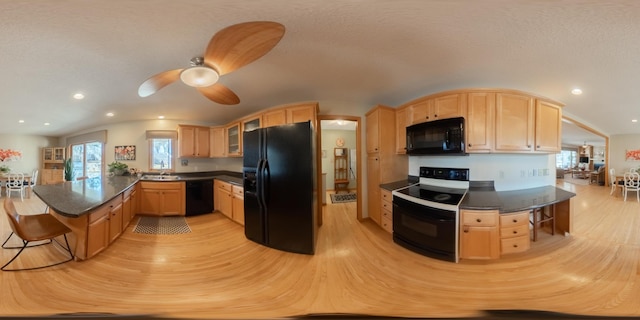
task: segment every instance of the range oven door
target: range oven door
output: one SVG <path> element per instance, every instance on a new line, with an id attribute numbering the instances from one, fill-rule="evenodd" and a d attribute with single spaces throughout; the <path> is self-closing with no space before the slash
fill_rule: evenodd
<path id="1" fill-rule="evenodd" d="M 393 199 L 393 238 L 396 243 L 415 252 L 434 258 L 447 261 L 458 262 L 457 242 L 458 234 L 458 212 L 429 207 L 394 196 Z"/>

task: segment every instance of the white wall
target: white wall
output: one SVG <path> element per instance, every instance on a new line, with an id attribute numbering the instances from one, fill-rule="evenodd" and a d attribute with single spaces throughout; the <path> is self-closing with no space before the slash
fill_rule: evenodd
<path id="1" fill-rule="evenodd" d="M 24 135 L 0 134 L 0 149 L 12 149 L 22 153 L 21 159 L 14 161 L 3 162 L 2 165 L 6 165 L 11 168 L 12 171 L 16 172 L 31 173 L 32 169 L 42 168 L 42 147 L 53 147 L 60 146 L 58 143 L 58 138 L 32 135 Z"/>
<path id="2" fill-rule="evenodd" d="M 148 142 L 145 137 L 146 130 L 176 130 L 179 123 L 183 124 L 206 125 L 206 124 L 181 121 L 167 120 L 146 120 L 140 121 L 124 122 L 106 126 L 98 127 L 86 131 L 75 133 L 72 136 L 89 132 L 103 130 L 107 130 L 107 142 L 105 145 L 105 166 L 114 161 L 115 154 L 114 150 L 115 146 L 128 145 L 136 145 L 136 160 L 124 161 L 131 168 L 138 168 L 148 172 L 149 166 L 149 151 Z M 175 159 L 175 172 L 198 172 L 207 171 L 226 170 L 238 172 L 242 172 L 242 158 L 186 158 L 189 165 L 183 166 L 180 159 Z M 64 143 L 68 137 L 63 137 L 62 142 Z"/>
<path id="3" fill-rule="evenodd" d="M 640 161 L 628 160 L 626 158 L 626 150 L 640 150 L 640 135 L 636 134 L 626 134 L 624 135 L 614 135 L 610 136 L 609 145 L 609 156 L 610 168 L 615 169 L 616 173 L 621 173 L 632 167 L 636 167 L 640 166 Z"/>
<path id="4" fill-rule="evenodd" d="M 470 181 L 482 181 L 493 180 L 497 191 L 513 190 L 531 188 L 549 185 L 555 185 L 555 154 L 471 154 L 467 156 L 409 156 L 409 175 L 419 176 L 419 166 L 427 166 L 451 168 L 469 168 Z"/>

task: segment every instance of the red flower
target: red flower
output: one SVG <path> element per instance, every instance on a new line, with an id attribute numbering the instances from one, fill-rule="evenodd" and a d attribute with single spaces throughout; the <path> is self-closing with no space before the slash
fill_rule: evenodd
<path id="1" fill-rule="evenodd" d="M 7 149 L 0 149 L 0 162 L 9 161 L 17 159 L 21 157 L 21 152 L 15 150 Z"/>

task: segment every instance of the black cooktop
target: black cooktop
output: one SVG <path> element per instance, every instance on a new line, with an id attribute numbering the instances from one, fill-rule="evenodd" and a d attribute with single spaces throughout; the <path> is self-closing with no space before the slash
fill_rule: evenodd
<path id="1" fill-rule="evenodd" d="M 466 189 L 452 188 L 442 187 L 423 184 L 420 184 L 408 187 L 397 191 L 399 192 L 414 197 L 429 201 L 446 204 L 455 205 L 457 206 L 466 193 Z"/>

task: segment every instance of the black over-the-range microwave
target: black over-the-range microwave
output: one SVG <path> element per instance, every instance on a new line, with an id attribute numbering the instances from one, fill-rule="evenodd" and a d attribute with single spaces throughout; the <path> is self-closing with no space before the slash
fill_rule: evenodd
<path id="1" fill-rule="evenodd" d="M 412 155 L 467 155 L 465 151 L 465 142 L 464 121 L 463 117 L 453 118 L 438 120 L 411 125 L 406 128 L 407 138 L 407 154 Z"/>

